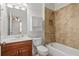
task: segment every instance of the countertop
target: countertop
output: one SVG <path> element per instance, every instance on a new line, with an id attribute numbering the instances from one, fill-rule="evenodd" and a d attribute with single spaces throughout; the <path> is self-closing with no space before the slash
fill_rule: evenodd
<path id="1" fill-rule="evenodd" d="M 33 40 L 29 37 L 22 37 L 20 38 L 7 38 L 1 39 L 1 44 L 5 42 L 6 43 L 10 43 L 22 41 L 31 40 Z"/>

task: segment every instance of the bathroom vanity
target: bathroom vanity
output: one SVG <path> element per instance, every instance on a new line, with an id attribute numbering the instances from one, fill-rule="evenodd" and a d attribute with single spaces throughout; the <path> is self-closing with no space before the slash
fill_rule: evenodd
<path id="1" fill-rule="evenodd" d="M 31 38 L 27 38 L 25 39 L 17 39 L 11 40 L 11 39 L 4 42 L 1 42 L 1 55 L 4 56 L 32 56 L 32 42 Z"/>

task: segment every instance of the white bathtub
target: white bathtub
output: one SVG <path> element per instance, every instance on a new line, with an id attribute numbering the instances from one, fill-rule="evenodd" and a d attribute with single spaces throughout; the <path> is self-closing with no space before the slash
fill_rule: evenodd
<path id="1" fill-rule="evenodd" d="M 49 55 L 58 56 L 79 56 L 79 50 L 74 48 L 69 47 L 65 45 L 58 43 L 51 43 L 47 45 L 46 45 L 49 50 Z"/>

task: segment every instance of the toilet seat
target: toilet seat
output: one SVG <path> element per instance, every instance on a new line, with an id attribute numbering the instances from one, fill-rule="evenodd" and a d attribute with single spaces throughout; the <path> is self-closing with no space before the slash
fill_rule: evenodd
<path id="1" fill-rule="evenodd" d="M 45 46 L 41 45 L 42 46 L 37 46 L 37 50 L 45 52 L 49 51 L 48 50 Z"/>

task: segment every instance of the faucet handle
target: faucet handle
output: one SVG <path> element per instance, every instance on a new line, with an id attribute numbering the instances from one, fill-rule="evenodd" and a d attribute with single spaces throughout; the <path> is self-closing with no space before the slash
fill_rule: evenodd
<path id="1" fill-rule="evenodd" d="M 6 45 L 6 42 L 3 42 L 3 45 Z"/>

